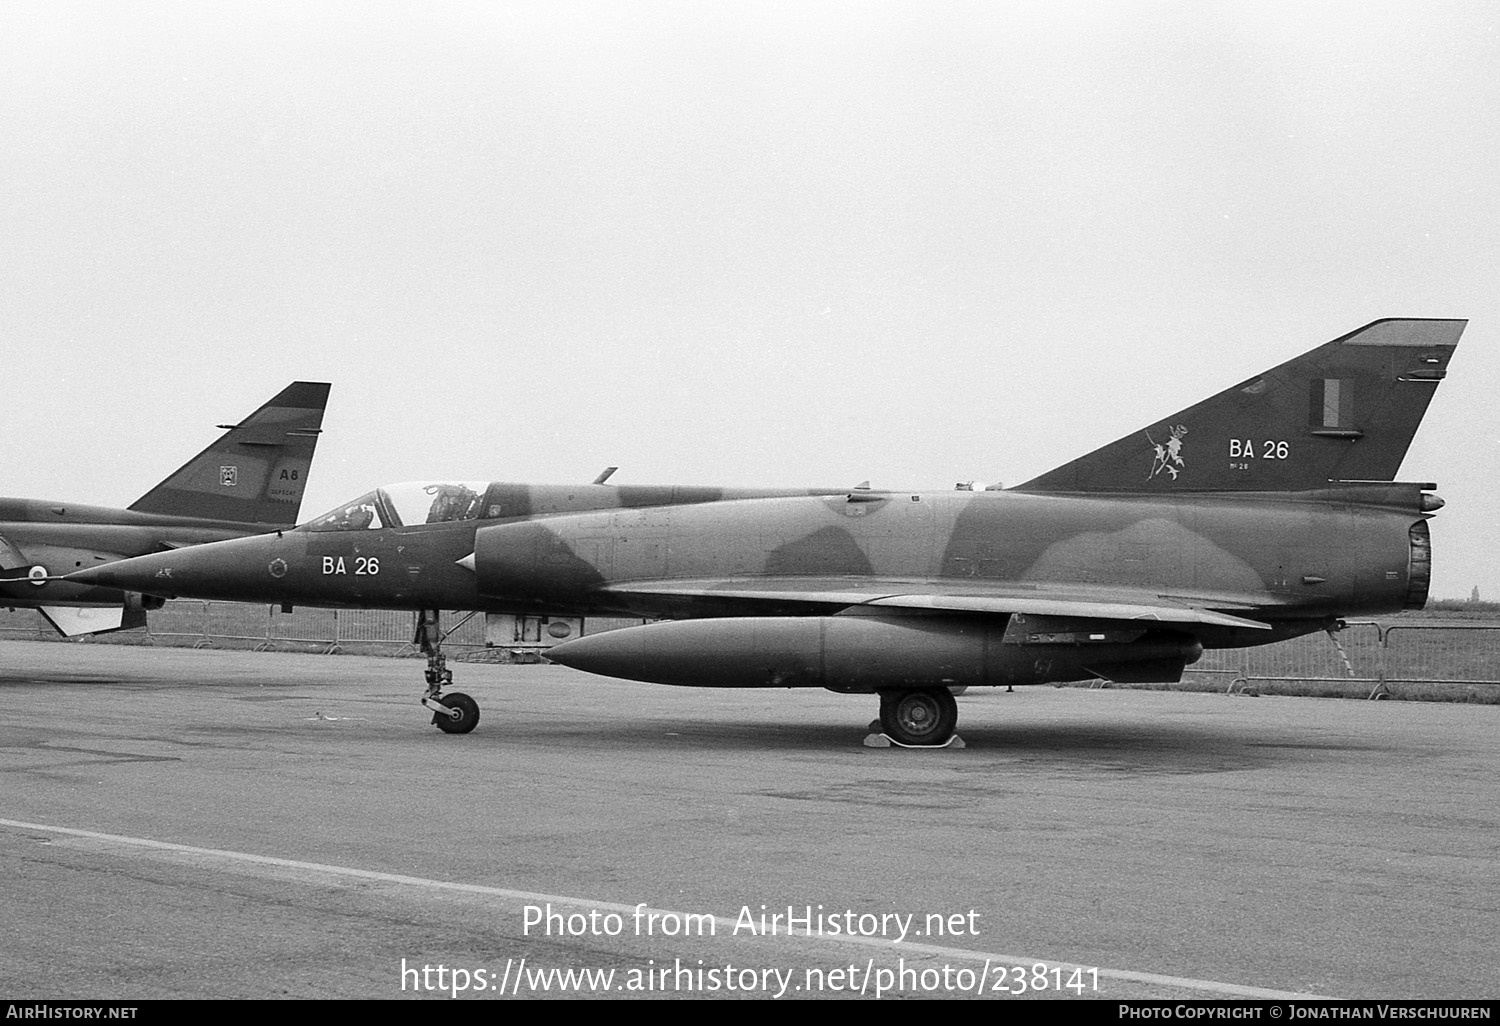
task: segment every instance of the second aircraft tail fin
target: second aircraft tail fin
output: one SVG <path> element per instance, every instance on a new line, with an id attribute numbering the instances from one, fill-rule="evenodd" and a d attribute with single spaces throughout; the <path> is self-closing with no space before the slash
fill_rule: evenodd
<path id="1" fill-rule="evenodd" d="M 296 524 L 331 385 L 319 382 L 294 382 L 240 423 L 230 426 L 224 435 L 130 506 L 133 511 L 288 527 Z"/>
<path id="2" fill-rule="evenodd" d="M 1467 321 L 1436 319 L 1385 319 L 1376 321 L 1016 487 L 1022 492 L 1102 492 L 1303 491 L 1342 481 L 1393 481 Z"/>

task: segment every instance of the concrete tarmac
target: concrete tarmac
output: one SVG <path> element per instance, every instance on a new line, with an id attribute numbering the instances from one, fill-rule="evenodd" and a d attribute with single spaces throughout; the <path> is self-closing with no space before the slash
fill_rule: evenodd
<path id="1" fill-rule="evenodd" d="M 420 706 L 421 660 L 10 642 L 0 644 L 0 998 L 330 997 L 765 996 L 1231 998 L 1302 994 L 1350 998 L 1500 997 L 1500 873 L 1496 872 L 1500 707 L 1047 688 L 970 692 L 959 699 L 964 750 L 914 751 L 862 747 L 876 699 L 814 691 L 714 691 L 617 682 L 550 666 L 454 665 L 458 688 L 479 700 L 483 718 L 472 735 L 444 736 Z"/>

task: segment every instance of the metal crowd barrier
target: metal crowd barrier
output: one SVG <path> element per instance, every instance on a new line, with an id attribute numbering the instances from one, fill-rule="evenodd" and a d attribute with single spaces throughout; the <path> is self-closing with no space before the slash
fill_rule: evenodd
<path id="1" fill-rule="evenodd" d="M 1314 634 L 1259 648 L 1209 651 L 1187 672 L 1226 678 L 1226 691 L 1249 689 L 1258 683 L 1289 681 L 1362 686 L 1370 698 L 1387 698 L 1393 693 L 1391 686 L 1454 685 L 1490 688 L 1500 686 L 1500 624 L 1471 624 L 1459 622 L 1420 622 L 1385 624 L 1371 621 L 1352 621 L 1341 631 Z"/>

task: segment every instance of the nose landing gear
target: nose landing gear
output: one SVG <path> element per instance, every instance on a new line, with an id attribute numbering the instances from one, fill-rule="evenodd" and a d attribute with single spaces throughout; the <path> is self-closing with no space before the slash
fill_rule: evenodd
<path id="1" fill-rule="evenodd" d="M 469 733 L 477 725 L 480 713 L 477 702 L 466 694 L 456 692 L 443 695 L 442 688 L 452 684 L 452 671 L 447 668 L 445 655 L 441 652 L 441 643 L 447 635 L 440 629 L 440 612 L 436 610 L 422 610 L 416 616 L 416 631 L 413 642 L 427 657 L 427 666 L 424 677 L 428 687 L 420 703 L 434 712 L 432 723 L 445 733 L 456 734 Z M 455 625 L 455 630 L 474 615 L 472 611 Z"/>

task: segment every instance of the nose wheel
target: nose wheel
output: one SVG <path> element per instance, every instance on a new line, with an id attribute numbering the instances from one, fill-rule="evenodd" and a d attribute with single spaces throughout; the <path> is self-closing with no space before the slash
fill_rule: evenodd
<path id="1" fill-rule="evenodd" d="M 465 693 L 451 693 L 441 698 L 441 703 L 447 709 L 435 709 L 432 723 L 445 733 L 456 734 L 467 733 L 473 730 L 479 719 L 479 708 L 476 701 Z M 432 708 L 432 704 L 424 702 Z"/>
<path id="2" fill-rule="evenodd" d="M 433 712 L 432 723 L 445 733 L 462 734 L 472 731 L 479 721 L 480 713 L 478 703 L 467 694 L 457 693 L 442 694 L 442 687 L 452 685 L 452 672 L 446 667 L 446 658 L 441 649 L 441 643 L 445 636 L 440 627 L 439 610 L 423 610 L 417 614 L 415 635 L 413 642 L 427 657 L 427 666 L 424 676 L 428 688 L 420 702 Z M 468 620 L 467 615 L 454 629 Z"/>

